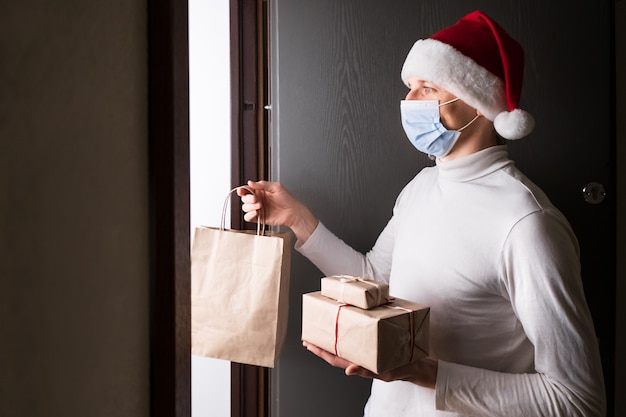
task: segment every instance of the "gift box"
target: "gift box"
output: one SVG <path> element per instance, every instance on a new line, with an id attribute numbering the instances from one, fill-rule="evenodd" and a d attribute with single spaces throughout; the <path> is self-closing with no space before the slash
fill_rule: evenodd
<path id="1" fill-rule="evenodd" d="M 319 292 L 303 294 L 302 307 L 302 339 L 338 356 L 378 374 L 410 363 L 428 354 L 429 334 L 429 307 L 401 299 L 396 298 L 390 303 L 367 310 L 336 301 L 323 295 Z"/>
<path id="2" fill-rule="evenodd" d="M 322 295 L 332 298 L 340 302 L 346 303 L 364 309 L 369 309 L 387 303 L 389 298 L 389 288 L 387 283 L 362 278 L 344 275 L 321 278 L 321 291 Z"/>

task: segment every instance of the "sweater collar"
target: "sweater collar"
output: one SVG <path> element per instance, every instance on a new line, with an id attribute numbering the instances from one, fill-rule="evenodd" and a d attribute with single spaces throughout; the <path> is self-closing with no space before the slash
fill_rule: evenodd
<path id="1" fill-rule="evenodd" d="M 440 178 L 446 180 L 464 182 L 471 181 L 490 174 L 514 162 L 508 158 L 507 149 L 505 145 L 499 145 L 484 149 L 475 153 L 449 161 L 436 160 Z"/>

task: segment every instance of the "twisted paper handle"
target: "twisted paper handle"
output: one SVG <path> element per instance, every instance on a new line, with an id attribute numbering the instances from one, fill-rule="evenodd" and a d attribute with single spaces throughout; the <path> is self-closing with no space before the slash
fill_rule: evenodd
<path id="1" fill-rule="evenodd" d="M 225 219 L 227 210 L 229 205 L 231 194 L 241 188 L 245 189 L 252 194 L 254 194 L 254 190 L 250 187 L 244 185 L 242 186 L 236 187 L 228 192 L 224 202 L 221 220 L 221 224 L 220 228 L 222 231 L 225 230 Z M 264 212 L 262 208 L 259 211 L 257 222 L 257 235 L 264 235 L 266 226 L 264 216 Z"/>

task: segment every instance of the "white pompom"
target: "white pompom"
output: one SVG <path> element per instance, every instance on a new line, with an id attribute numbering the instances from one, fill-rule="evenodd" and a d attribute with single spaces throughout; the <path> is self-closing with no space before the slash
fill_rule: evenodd
<path id="1" fill-rule="evenodd" d="M 508 140 L 514 140 L 522 138 L 531 133 L 534 128 L 535 124 L 534 118 L 526 111 L 520 109 L 516 109 L 511 112 L 502 112 L 497 115 L 494 120 L 494 126 L 499 135 Z"/>

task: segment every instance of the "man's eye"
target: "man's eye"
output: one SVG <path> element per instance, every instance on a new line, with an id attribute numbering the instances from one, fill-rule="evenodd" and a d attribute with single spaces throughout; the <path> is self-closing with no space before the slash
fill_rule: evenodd
<path id="1" fill-rule="evenodd" d="M 426 94 L 431 94 L 433 91 L 434 90 L 430 87 L 424 87 L 423 89 L 423 93 Z"/>

